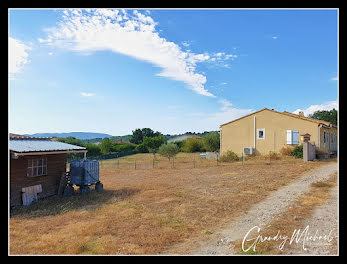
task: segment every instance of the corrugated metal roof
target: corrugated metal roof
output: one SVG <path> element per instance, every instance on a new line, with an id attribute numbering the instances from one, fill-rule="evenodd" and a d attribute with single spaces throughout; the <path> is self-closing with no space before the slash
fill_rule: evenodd
<path id="1" fill-rule="evenodd" d="M 86 150 L 86 148 L 74 145 L 56 141 L 46 140 L 35 140 L 23 139 L 25 140 L 17 139 L 13 139 L 9 140 L 9 147 L 10 151 L 19 152 L 19 153 L 28 152 L 36 152 L 57 151 L 63 151 L 82 150 Z"/>

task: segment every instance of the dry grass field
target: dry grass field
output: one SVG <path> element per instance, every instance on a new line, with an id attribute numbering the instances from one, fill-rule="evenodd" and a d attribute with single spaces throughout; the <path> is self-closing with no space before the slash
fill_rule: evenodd
<path id="1" fill-rule="evenodd" d="M 87 195 L 78 195 L 60 198 L 55 197 L 36 202 L 29 206 L 20 208 L 11 212 L 9 227 L 9 254 L 16 254 L 123 254 L 185 254 L 189 248 L 194 247 L 194 241 L 208 239 L 210 234 L 230 221 L 236 216 L 249 209 L 251 205 L 262 200 L 272 191 L 282 187 L 309 170 L 326 162 L 307 162 L 292 158 L 284 158 L 270 162 L 254 159 L 253 161 L 229 163 L 208 166 L 202 163 L 194 168 L 191 159 L 201 162 L 195 154 L 180 154 L 176 159 L 189 160 L 186 165 L 163 168 L 118 168 L 115 160 L 101 161 L 100 178 L 104 186 L 104 191 L 100 193 L 93 192 Z M 131 163 L 136 158 L 138 162 L 151 160 L 151 154 L 139 154 L 123 158 Z"/>

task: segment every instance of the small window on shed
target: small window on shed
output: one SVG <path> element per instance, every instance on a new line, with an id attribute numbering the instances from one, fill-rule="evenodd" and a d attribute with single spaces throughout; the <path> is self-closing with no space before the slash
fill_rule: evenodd
<path id="1" fill-rule="evenodd" d="M 28 160 L 27 175 L 29 177 L 34 177 L 38 176 L 47 175 L 47 158 L 45 157 L 41 157 L 43 158 L 35 159 L 30 159 Z"/>

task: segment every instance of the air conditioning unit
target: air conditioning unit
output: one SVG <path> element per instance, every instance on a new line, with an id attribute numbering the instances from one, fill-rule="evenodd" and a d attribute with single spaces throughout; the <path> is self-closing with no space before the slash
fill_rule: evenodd
<path id="1" fill-rule="evenodd" d="M 251 147 L 244 147 L 243 149 L 243 153 L 247 155 L 252 155 L 253 153 L 253 148 Z"/>

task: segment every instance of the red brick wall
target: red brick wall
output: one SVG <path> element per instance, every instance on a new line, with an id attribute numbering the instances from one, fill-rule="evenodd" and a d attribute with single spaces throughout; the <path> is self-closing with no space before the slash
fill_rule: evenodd
<path id="1" fill-rule="evenodd" d="M 66 166 L 66 154 L 51 154 L 47 155 L 43 155 L 47 158 L 47 175 L 40 176 L 34 177 L 27 177 L 27 173 L 28 159 L 33 159 L 42 157 L 42 155 L 24 156 L 18 157 L 18 159 L 10 158 L 10 205 L 13 206 L 18 205 L 22 205 L 22 188 L 31 186 L 41 184 L 42 188 L 42 192 L 38 194 L 38 198 L 42 198 L 50 196 L 57 194 L 58 189 L 60 180 L 62 174 L 65 170 Z"/>

